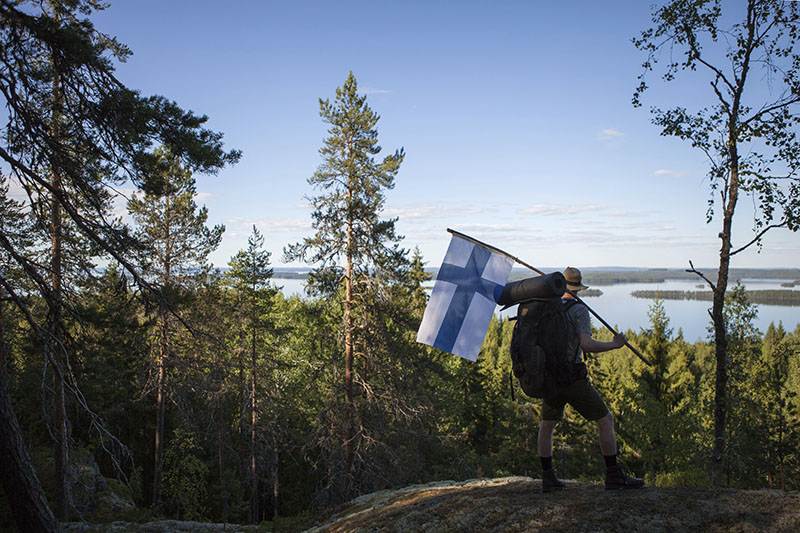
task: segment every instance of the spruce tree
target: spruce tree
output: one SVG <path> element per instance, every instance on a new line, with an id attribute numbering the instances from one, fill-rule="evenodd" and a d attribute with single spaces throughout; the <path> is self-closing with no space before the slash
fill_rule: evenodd
<path id="1" fill-rule="evenodd" d="M 231 281 L 241 311 L 240 336 L 247 344 L 239 349 L 240 359 L 240 374 L 244 371 L 243 354 L 249 352 L 249 403 L 250 441 L 249 460 L 247 469 L 250 489 L 249 522 L 254 523 L 260 522 L 257 459 L 258 379 L 259 363 L 264 360 L 265 352 L 271 343 L 264 335 L 274 329 L 270 317 L 271 306 L 275 291 L 270 282 L 274 270 L 269 266 L 271 253 L 263 249 L 264 238 L 254 225 L 253 232 L 248 239 L 248 246 L 246 250 L 241 250 L 230 260 L 228 276 Z M 243 387 L 243 376 L 240 375 L 240 382 Z M 240 415 L 240 420 L 244 418 L 243 411 Z"/>

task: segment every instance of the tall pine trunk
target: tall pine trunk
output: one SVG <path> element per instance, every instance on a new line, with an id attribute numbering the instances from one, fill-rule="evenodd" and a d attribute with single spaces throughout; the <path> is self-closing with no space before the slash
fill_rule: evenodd
<path id="1" fill-rule="evenodd" d="M 253 323 L 252 337 L 251 366 L 250 415 L 251 420 L 249 473 L 251 486 L 250 511 L 250 523 L 257 523 L 259 520 L 259 512 L 258 481 L 256 463 L 256 446 L 257 400 L 256 396 L 257 378 L 256 374 L 257 368 L 256 339 L 256 333 L 255 324 Z"/>
<path id="2" fill-rule="evenodd" d="M 273 454 L 272 477 L 272 488 L 273 510 L 273 520 L 277 520 L 280 516 L 279 512 L 280 480 L 280 452 L 277 441 L 273 433 Z"/>
<path id="3" fill-rule="evenodd" d="M 54 371 L 53 376 L 54 403 L 53 407 L 54 417 L 54 430 L 55 506 L 55 514 L 60 521 L 69 521 L 69 501 L 67 479 L 68 451 L 68 441 L 64 387 L 65 371 L 66 367 L 62 351 L 49 339 L 47 339 L 45 349 L 45 357 L 53 356 Z M 48 320 L 48 328 L 55 339 L 62 340 L 63 324 L 62 312 L 63 300 L 63 276 L 62 267 L 63 229 L 61 207 L 54 193 L 51 199 L 50 225 L 51 239 L 51 282 L 52 298 Z M 59 131 L 58 125 L 62 96 L 58 69 L 53 61 L 51 134 L 58 139 Z M 51 174 L 51 184 L 54 191 L 61 192 L 63 185 L 59 172 L 53 170 Z M 59 20 L 56 12 L 55 19 Z"/>
<path id="4" fill-rule="evenodd" d="M 227 523 L 229 519 L 229 499 L 228 488 L 226 484 L 224 472 L 223 439 L 223 433 L 222 396 L 222 377 L 220 380 L 220 389 L 217 394 L 216 399 L 217 423 L 217 456 L 220 485 L 222 488 L 222 504 L 223 522 Z M 218 361 L 219 368 L 221 368 L 221 363 Z"/>
<path id="5" fill-rule="evenodd" d="M 346 271 L 345 278 L 344 322 L 345 334 L 345 393 L 346 397 L 345 412 L 344 470 L 345 477 L 349 478 L 353 468 L 355 440 L 355 413 L 353 383 L 353 368 L 354 362 L 353 339 L 352 295 L 353 231 L 353 222 L 348 215 L 347 227 Z M 348 189 L 348 206 L 352 201 L 352 192 Z"/>
<path id="6" fill-rule="evenodd" d="M 161 493 L 163 462 L 164 434 L 165 404 L 165 388 L 166 374 L 165 363 L 168 356 L 168 344 L 167 340 L 168 324 L 167 311 L 162 304 L 159 318 L 160 328 L 159 352 L 157 366 L 157 379 L 156 390 L 157 412 L 155 439 L 154 473 L 153 490 L 153 508 L 158 509 L 161 503 Z"/>
<path id="7" fill-rule="evenodd" d="M 6 343 L 5 316 L 5 307 L 3 301 L 5 297 L 5 289 L 0 286 L 0 377 L 7 379 L 8 363 L 10 356 L 7 341 Z"/>
<path id="8" fill-rule="evenodd" d="M 169 356 L 169 312 L 166 302 L 162 301 L 159 310 L 159 319 L 160 331 L 156 398 L 157 402 L 157 412 L 155 444 L 153 495 L 153 508 L 159 510 L 161 503 L 162 476 L 163 470 L 163 456 L 165 433 L 166 373 L 166 362 Z M 170 210 L 169 195 L 165 199 L 166 235 L 164 241 L 162 291 L 171 283 L 171 241 L 169 216 Z"/>

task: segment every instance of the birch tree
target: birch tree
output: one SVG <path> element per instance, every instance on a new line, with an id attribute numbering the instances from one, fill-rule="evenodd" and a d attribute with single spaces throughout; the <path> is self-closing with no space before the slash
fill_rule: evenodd
<path id="1" fill-rule="evenodd" d="M 667 109 L 652 107 L 653 122 L 664 135 L 679 137 L 706 156 L 709 168 L 708 177 L 711 195 L 708 202 L 707 221 L 719 223 L 719 259 L 715 281 L 696 270 L 690 260 L 691 270 L 701 276 L 713 290 L 712 315 L 716 358 L 712 481 L 716 486 L 723 483 L 728 406 L 728 349 L 724 311 L 729 269 L 734 256 L 754 246 L 761 247 L 766 232 L 782 228 L 795 232 L 800 226 L 800 141 L 798 137 L 800 90 L 800 51 L 798 47 L 798 3 L 779 0 L 749 0 L 745 2 L 723 2 L 719 0 L 673 0 L 654 8 L 651 26 L 632 42 L 647 55 L 632 104 L 640 106 L 649 82 L 646 76 L 663 62 L 662 78 L 666 83 L 691 82 L 701 77 L 705 88 L 697 88 L 695 99 L 699 103 L 695 109 L 680 105 Z M 754 206 L 752 234 L 734 235 L 734 216 L 742 210 L 741 199 Z"/>

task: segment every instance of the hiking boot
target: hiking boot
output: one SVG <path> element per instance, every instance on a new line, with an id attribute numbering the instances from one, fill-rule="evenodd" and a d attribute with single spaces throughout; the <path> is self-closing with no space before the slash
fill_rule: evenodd
<path id="1" fill-rule="evenodd" d="M 554 469 L 547 470 L 542 470 L 542 493 L 548 493 L 554 491 L 564 490 L 565 486 L 564 482 L 556 477 Z"/>
<path id="2" fill-rule="evenodd" d="M 615 465 L 606 469 L 605 488 L 608 490 L 639 489 L 644 487 L 644 483 L 643 479 L 627 476 L 619 465 Z"/>

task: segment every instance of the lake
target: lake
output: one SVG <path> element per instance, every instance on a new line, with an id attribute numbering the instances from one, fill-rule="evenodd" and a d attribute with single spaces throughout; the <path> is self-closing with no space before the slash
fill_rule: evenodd
<path id="1" fill-rule="evenodd" d="M 611 324 L 623 331 L 630 329 L 636 331 L 650 327 L 648 312 L 652 301 L 631 297 L 630 292 L 638 290 L 669 290 L 688 291 L 701 290 L 697 287 L 702 281 L 667 280 L 661 283 L 628 283 L 593 287 L 603 291 L 603 296 L 585 298 L 585 303 Z M 690 342 L 708 339 L 708 328 L 711 323 L 708 311 L 711 307 L 711 301 L 683 300 L 662 300 L 674 334 L 681 328 L 685 339 Z M 787 331 L 793 330 L 800 322 L 800 307 L 792 307 L 772 305 L 757 305 L 758 316 L 754 324 L 763 334 L 771 322 L 777 324 L 781 321 Z M 286 296 L 295 295 L 304 296 L 305 280 L 295 279 L 275 279 L 274 281 Z M 755 290 L 786 289 L 779 284 L 787 280 L 743 280 L 746 289 Z M 513 316 L 517 310 L 515 306 L 499 314 L 503 316 Z M 592 316 L 593 324 L 598 327 L 603 326 Z"/>

